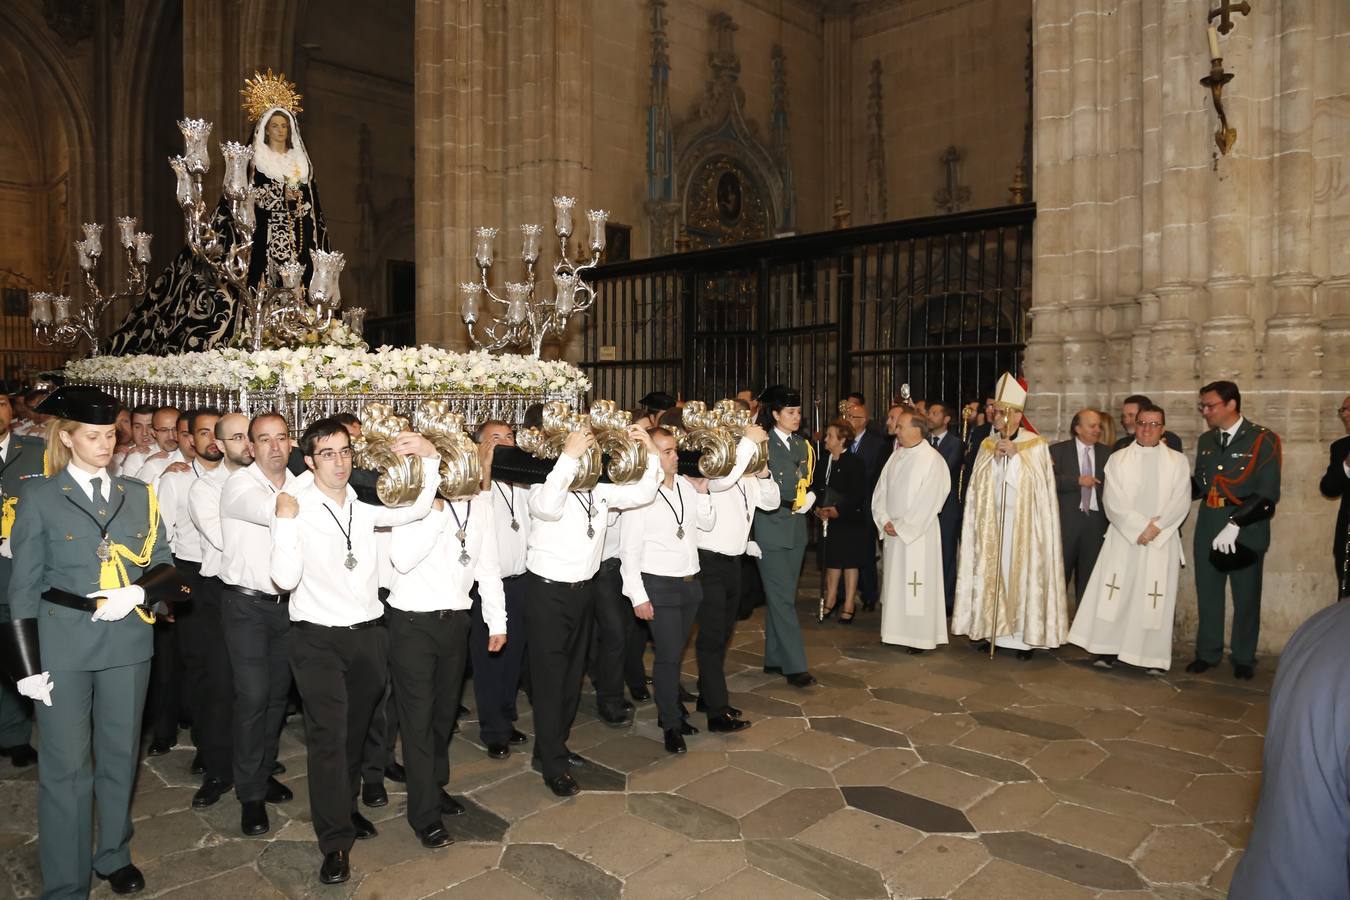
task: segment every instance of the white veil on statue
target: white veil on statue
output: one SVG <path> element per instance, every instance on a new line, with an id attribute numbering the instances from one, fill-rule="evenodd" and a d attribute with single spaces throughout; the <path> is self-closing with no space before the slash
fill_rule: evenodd
<path id="1" fill-rule="evenodd" d="M 293 115 L 289 110 L 279 107 L 273 107 L 265 112 L 259 119 L 256 126 L 252 145 L 254 153 L 253 160 L 255 169 L 272 180 L 286 182 L 291 185 L 308 183 L 311 171 L 310 162 L 297 124 Z M 284 116 L 288 121 L 290 147 L 283 153 L 278 153 L 266 144 L 266 126 L 277 113 Z"/>

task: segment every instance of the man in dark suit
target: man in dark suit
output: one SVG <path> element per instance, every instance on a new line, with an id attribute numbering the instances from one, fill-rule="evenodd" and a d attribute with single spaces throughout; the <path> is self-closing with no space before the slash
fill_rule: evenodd
<path id="1" fill-rule="evenodd" d="M 1350 548 L 1350 395 L 1341 402 L 1338 414 L 1347 432 L 1347 436 L 1340 438 L 1331 445 L 1329 466 L 1320 483 L 1320 491 L 1328 498 L 1341 498 L 1333 540 L 1333 556 L 1335 563 L 1339 599 L 1350 597 L 1350 562 L 1347 558 L 1347 552 Z"/>
<path id="2" fill-rule="evenodd" d="M 1122 435 L 1111 448 L 1111 453 L 1119 450 L 1133 442 L 1135 438 L 1136 420 L 1139 410 L 1143 407 L 1153 405 L 1149 397 L 1141 394 L 1135 394 L 1127 397 L 1122 403 L 1120 421 L 1123 431 Z M 1165 445 L 1179 453 L 1183 451 L 1183 445 L 1179 436 L 1170 431 L 1164 431 L 1162 441 Z"/>
<path id="3" fill-rule="evenodd" d="M 856 436 L 848 447 L 848 451 L 861 459 L 866 473 L 868 492 L 867 501 L 870 505 L 871 491 L 876 487 L 881 470 L 891 453 L 892 445 L 890 439 L 879 435 L 869 427 L 869 414 L 864 404 L 850 400 L 845 409 L 844 418 L 852 427 Z M 870 564 L 860 567 L 859 588 L 864 609 L 869 611 L 875 608 L 880 598 L 880 588 L 878 580 L 874 553 Z M 877 538 L 873 532 L 873 543 Z"/>
<path id="4" fill-rule="evenodd" d="M 942 555 L 947 615 L 952 612 L 955 589 L 957 548 L 962 519 L 959 492 L 959 475 L 964 455 L 964 448 L 959 437 L 950 427 L 957 408 L 945 401 L 935 401 L 928 402 L 927 420 L 930 426 L 929 442 L 935 447 L 948 466 L 951 484 L 950 491 L 938 515 L 942 546 Z"/>
<path id="5" fill-rule="evenodd" d="M 988 396 L 983 399 L 983 414 L 986 421 L 982 424 L 972 424 L 964 449 L 965 455 L 962 466 L 965 476 L 957 479 L 960 486 L 960 503 L 964 504 L 969 483 L 969 474 L 974 465 L 981 443 L 991 435 L 994 418 L 994 397 Z"/>
<path id="6" fill-rule="evenodd" d="M 1051 445 L 1050 450 L 1060 511 L 1061 530 L 1066 580 L 1073 578 L 1077 599 L 1081 600 L 1104 540 L 1108 524 L 1102 503 L 1102 482 L 1106 462 L 1111 450 L 1098 442 L 1103 431 L 1099 413 L 1089 409 L 1078 411 L 1070 422 L 1073 438 Z"/>

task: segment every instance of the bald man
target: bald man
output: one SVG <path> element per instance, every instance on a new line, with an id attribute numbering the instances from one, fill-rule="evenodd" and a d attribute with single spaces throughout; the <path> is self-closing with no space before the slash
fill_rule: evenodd
<path id="1" fill-rule="evenodd" d="M 1059 506 L 1066 583 L 1072 579 L 1077 599 L 1081 602 L 1106 534 L 1108 524 L 1102 503 L 1102 489 L 1105 466 L 1111 450 L 1101 442 L 1103 430 L 1100 414 L 1092 409 L 1082 409 L 1071 420 L 1072 438 L 1052 445 L 1050 451 Z"/>

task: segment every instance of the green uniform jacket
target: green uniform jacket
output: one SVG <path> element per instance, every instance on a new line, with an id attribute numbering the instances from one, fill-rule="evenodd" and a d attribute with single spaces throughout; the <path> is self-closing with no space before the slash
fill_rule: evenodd
<path id="1" fill-rule="evenodd" d="M 1243 503 L 1257 495 L 1274 503 L 1279 502 L 1281 474 L 1278 436 L 1264 427 L 1245 419 L 1226 448 L 1220 449 L 1218 429 L 1213 429 L 1201 435 L 1198 442 L 1193 482 L 1193 497 L 1200 500 L 1196 533 L 1197 546 L 1206 546 L 1242 506 L 1234 504 L 1220 491 L 1226 505 L 1211 508 L 1206 501 L 1216 477 L 1235 478 L 1240 476 L 1249 463 L 1259 435 L 1264 434 L 1254 469 L 1240 484 L 1226 484 L 1227 493 Z M 1270 545 L 1270 518 L 1241 527 L 1237 541 L 1254 551 L 1264 552 Z"/>
<path id="2" fill-rule="evenodd" d="M 109 539 L 139 553 L 145 541 L 149 523 L 149 486 L 134 478 L 114 476 L 106 508 L 93 503 L 66 470 L 25 489 L 11 537 L 14 560 L 8 595 L 13 619 L 37 618 L 43 671 L 95 671 L 149 660 L 153 651 L 153 629 L 134 612 L 116 622 L 93 621 L 89 612 L 70 609 L 40 599 L 50 586 L 83 596 L 98 590 L 100 564 L 96 551 L 102 535 L 94 520 L 107 522 Z M 133 582 L 147 569 L 173 561 L 161 520 L 148 566 L 141 568 L 125 562 L 128 579 Z"/>
<path id="3" fill-rule="evenodd" d="M 12 434 L 6 460 L 0 467 L 0 498 L 19 497 L 21 505 L 23 493 L 28 487 L 42 482 L 43 462 L 45 444 L 40 438 Z M 10 558 L 0 557 L 0 603 L 7 603 L 7 590 L 12 571 L 12 562 Z"/>
<path id="4" fill-rule="evenodd" d="M 762 549 L 771 550 L 805 546 L 807 538 L 806 515 L 791 515 L 791 506 L 795 499 L 798 480 L 808 477 L 808 448 L 804 439 L 795 434 L 790 437 L 790 449 L 784 446 L 778 434 L 771 430 L 769 438 L 769 468 L 773 481 L 778 485 L 782 506 L 774 512 L 756 511 L 754 525 L 754 540 Z"/>

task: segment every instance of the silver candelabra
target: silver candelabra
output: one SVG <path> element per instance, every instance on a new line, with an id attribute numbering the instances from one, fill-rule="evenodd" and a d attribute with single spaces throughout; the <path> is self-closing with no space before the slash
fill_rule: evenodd
<path id="1" fill-rule="evenodd" d="M 96 275 L 102 255 L 102 239 L 103 225 L 95 223 L 83 224 L 84 239 L 74 244 L 79 263 L 84 275 L 89 297 L 78 309 L 72 309 L 72 297 L 48 292 L 35 292 L 30 299 L 30 318 L 37 340 L 44 345 L 74 347 L 82 340 L 87 341 L 91 357 L 101 355 L 98 325 L 104 312 L 113 301 L 142 295 L 145 290 L 152 235 L 137 231 L 136 217 L 124 216 L 117 219 L 119 239 L 126 256 L 126 280 L 123 289 L 105 295 L 98 286 Z"/>
<path id="2" fill-rule="evenodd" d="M 540 252 L 542 225 L 528 224 L 519 226 L 522 237 L 521 257 L 526 267 L 526 276 L 523 282 L 505 282 L 505 299 L 492 290 L 488 282 L 488 271 L 493 265 L 493 243 L 499 229 L 481 226 L 474 230 L 474 256 L 479 272 L 478 280 L 461 283 L 461 315 L 473 346 L 493 352 L 512 346 L 530 346 L 533 357 L 539 358 L 544 340 L 551 334 L 563 334 L 571 315 L 590 309 L 594 301 L 594 289 L 581 278 L 582 273 L 597 266 L 605 248 L 605 223 L 609 214 L 604 210 L 588 210 L 590 261 L 577 263 L 569 257 L 568 240 L 573 231 L 574 197 L 558 196 L 553 198 L 555 213 L 554 231 L 559 241 L 560 257 L 552 269 L 556 295 L 550 300 L 537 294 L 535 268 Z M 488 322 L 480 324 L 481 298 L 485 293 L 496 313 Z"/>
<path id="3" fill-rule="evenodd" d="M 177 179 L 176 197 L 184 215 L 188 244 L 196 257 L 208 264 L 218 285 L 234 297 L 236 307 L 246 311 L 244 327 L 250 349 L 260 351 L 266 343 L 296 341 L 306 332 L 326 330 L 340 305 L 339 276 L 346 262 L 341 251 L 310 251 L 314 269 L 308 288 L 301 284 L 304 268 L 298 261 L 282 265 L 277 272 L 267 272 L 262 282 L 254 287 L 248 284 L 256 220 L 256 189 L 252 186 L 249 168 L 254 149 L 232 140 L 219 145 L 225 162 L 222 192 L 229 207 L 229 245 L 214 225 L 212 212 L 203 201 L 201 181 L 211 166 L 207 144 L 212 124 L 201 119 L 186 119 L 178 123 L 185 140 L 185 153 L 168 161 Z"/>

